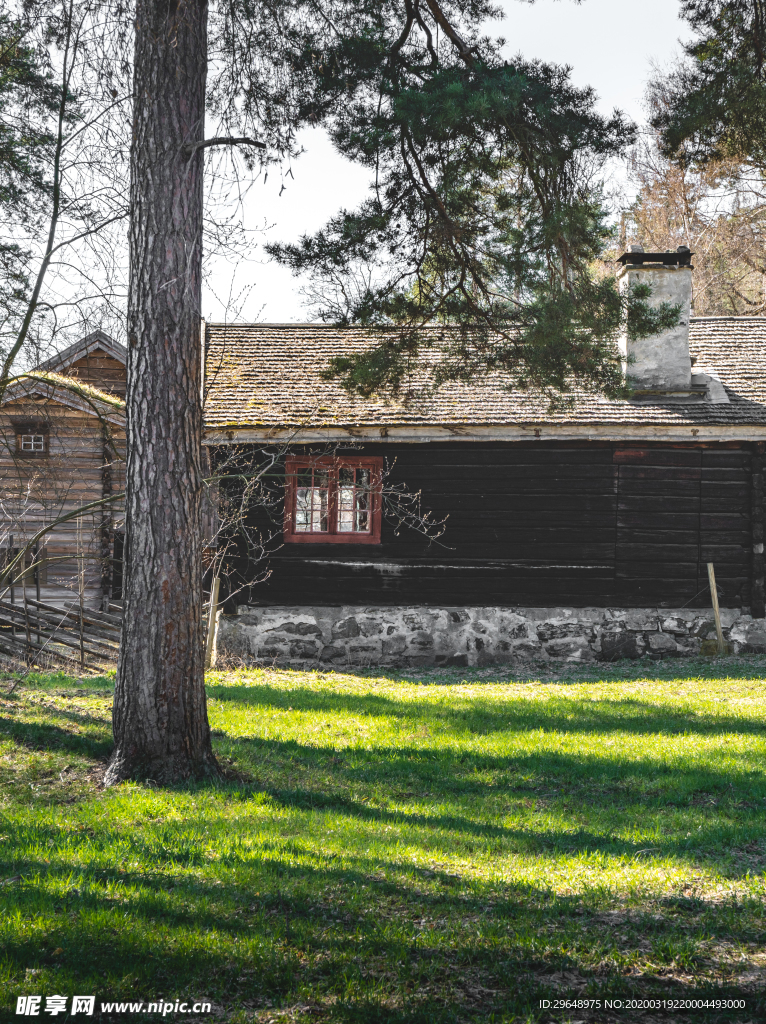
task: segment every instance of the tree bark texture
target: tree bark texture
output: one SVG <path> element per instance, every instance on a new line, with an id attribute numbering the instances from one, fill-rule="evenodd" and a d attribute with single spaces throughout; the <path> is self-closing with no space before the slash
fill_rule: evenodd
<path id="1" fill-rule="evenodd" d="M 216 773 L 206 709 L 201 628 L 201 563 L 200 508 L 202 485 L 200 459 L 202 429 L 200 336 L 203 155 L 189 146 L 203 140 L 207 51 L 207 0 L 138 0 L 136 7 L 133 134 L 131 160 L 130 281 L 128 312 L 128 346 L 126 512 L 124 618 L 114 706 L 115 749 L 106 774 L 107 785 L 129 778 L 149 778 L 163 783 Z"/>

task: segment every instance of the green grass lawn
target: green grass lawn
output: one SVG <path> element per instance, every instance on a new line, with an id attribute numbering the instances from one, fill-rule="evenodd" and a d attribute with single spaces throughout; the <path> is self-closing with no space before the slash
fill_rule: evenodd
<path id="1" fill-rule="evenodd" d="M 766 1018 L 766 727 L 763 661 L 728 661 L 573 669 L 568 676 L 523 680 L 490 674 L 352 675 L 256 670 L 208 676 L 209 709 L 216 748 L 230 780 L 224 784 L 163 789 L 135 784 L 104 792 L 98 784 L 110 747 L 111 681 L 50 676 L 26 680 L 9 695 L 10 679 L 0 685 L 0 1013 L 14 1020 L 17 995 L 96 994 L 97 1016 L 100 1001 L 209 1000 L 218 1021 L 443 1023 L 456 1021 L 760 1021 Z M 617 999 L 745 1000 L 745 1009 L 647 1010 L 607 1007 Z M 556 1000 L 601 1000 L 601 1007 L 545 1008 Z M 199 1019 L 170 1012 L 166 1020 Z"/>

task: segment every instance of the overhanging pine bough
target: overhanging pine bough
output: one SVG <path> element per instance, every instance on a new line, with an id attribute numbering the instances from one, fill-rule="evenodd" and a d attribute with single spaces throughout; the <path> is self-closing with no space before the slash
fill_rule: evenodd
<path id="1" fill-rule="evenodd" d="M 614 280 L 596 281 L 591 269 L 611 238 L 597 175 L 604 160 L 620 153 L 634 140 L 635 130 L 619 113 L 604 119 L 595 110 L 594 93 L 572 87 L 566 69 L 524 60 L 502 61 L 498 44 L 476 36 L 477 23 L 492 12 L 488 5 L 472 5 L 458 20 L 431 1 L 408 0 L 404 25 L 392 6 L 367 19 L 349 35 L 317 37 L 296 68 L 300 76 L 314 70 L 308 107 L 326 120 L 338 150 L 375 170 L 373 193 L 356 211 L 342 211 L 323 230 L 292 245 L 271 245 L 270 253 L 299 273 L 310 273 L 319 316 L 338 325 L 357 324 L 382 333 L 378 351 L 335 360 L 330 370 L 349 390 L 368 394 L 383 387 L 395 390 L 426 348 L 438 383 L 498 371 L 509 386 L 538 388 L 560 398 L 576 379 L 579 386 L 617 398 L 627 394 L 616 342 L 624 331 L 653 333 L 677 322 L 677 311 L 667 305 L 653 310 L 642 295 L 620 296 Z M 442 335 L 423 326 L 450 325 Z"/>
<path id="2" fill-rule="evenodd" d="M 766 165 L 766 3 L 762 0 L 688 0 L 682 4 L 682 14 L 695 33 L 695 38 L 684 47 L 686 58 L 654 90 L 657 111 L 652 124 L 661 132 L 664 154 L 683 163 L 703 165 L 715 160 L 731 158 L 751 162 L 762 170 Z"/>

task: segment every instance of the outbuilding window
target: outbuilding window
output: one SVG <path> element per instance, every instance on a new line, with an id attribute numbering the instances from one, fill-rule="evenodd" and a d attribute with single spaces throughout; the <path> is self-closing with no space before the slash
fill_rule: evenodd
<path id="1" fill-rule="evenodd" d="M 331 543 L 380 543 L 382 458 L 307 457 L 292 456 L 286 460 L 286 496 L 284 538 L 286 542 Z"/>
<path id="2" fill-rule="evenodd" d="M 17 436 L 17 449 L 22 455 L 39 454 L 44 454 L 47 450 L 47 435 L 36 433 L 19 433 Z"/>

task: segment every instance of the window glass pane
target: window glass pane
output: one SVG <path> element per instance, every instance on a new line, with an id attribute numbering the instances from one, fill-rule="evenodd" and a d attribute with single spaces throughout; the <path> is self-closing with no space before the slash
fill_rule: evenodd
<path id="1" fill-rule="evenodd" d="M 328 489 L 315 489 L 313 492 L 312 517 L 312 532 L 328 532 Z"/>
<path id="2" fill-rule="evenodd" d="M 305 468 L 298 471 L 297 476 L 295 520 L 294 532 L 309 533 L 327 533 L 329 526 L 329 470 Z"/>
<path id="3" fill-rule="evenodd" d="M 37 451 L 41 452 L 45 450 L 45 440 L 43 435 L 23 434 L 25 435 L 21 435 L 21 451 Z"/>
<path id="4" fill-rule="evenodd" d="M 359 468 L 357 472 L 357 480 L 355 510 L 355 527 L 358 532 L 370 532 L 371 526 L 370 508 L 371 502 L 371 471 L 367 468 Z"/>
<path id="5" fill-rule="evenodd" d="M 338 532 L 353 532 L 354 528 L 354 490 L 353 483 L 351 486 L 340 484 L 338 494 Z M 351 472 L 353 475 L 353 471 L 341 471 L 344 472 Z"/>
<path id="6" fill-rule="evenodd" d="M 339 473 L 338 504 L 338 523 L 337 528 L 339 533 L 349 533 L 370 532 L 370 470 L 365 468 L 342 467 Z"/>
<path id="7" fill-rule="evenodd" d="M 298 487 L 297 491 L 295 528 L 296 532 L 306 532 L 310 530 L 310 523 L 311 519 L 310 515 L 311 497 L 312 492 L 311 488 Z"/>

